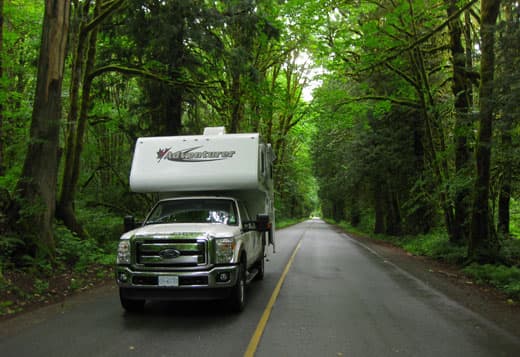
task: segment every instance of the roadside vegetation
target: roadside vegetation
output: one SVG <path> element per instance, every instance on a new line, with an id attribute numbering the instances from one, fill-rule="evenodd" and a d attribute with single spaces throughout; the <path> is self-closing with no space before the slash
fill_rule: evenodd
<path id="1" fill-rule="evenodd" d="M 333 16 L 318 25 L 326 29 L 323 36 L 328 39 L 327 45 L 315 43 L 327 57 L 320 57 L 325 69 L 321 86 L 314 92 L 313 143 L 314 172 L 318 183 L 322 215 L 337 222 L 348 222 L 349 230 L 357 229 L 366 236 L 387 240 L 413 254 L 425 255 L 457 265 L 474 280 L 495 285 L 517 299 L 520 282 L 518 275 L 519 262 L 520 140 L 520 110 L 518 105 L 520 70 L 519 2 L 507 0 L 454 1 L 446 0 L 433 3 L 416 1 L 362 2 L 359 7 L 337 6 Z M 330 14 L 331 8 L 322 11 Z"/>
<path id="2" fill-rule="evenodd" d="M 70 295 L 113 280 L 113 269 L 119 236 L 122 228 L 122 221 L 120 217 L 111 216 L 105 212 L 99 210 L 95 212 L 88 212 L 92 226 L 86 224 L 86 229 L 92 229 L 92 233 L 87 239 L 83 239 L 71 232 L 62 224 L 57 223 L 54 227 L 54 234 L 56 240 L 55 258 L 51 261 L 44 256 L 33 257 L 29 255 L 21 255 L 16 257 L 16 261 L 12 260 L 20 243 L 17 238 L 4 236 L 0 243 L 0 317 L 6 317 L 41 306 L 62 301 Z"/>
<path id="3" fill-rule="evenodd" d="M 143 216 L 157 197 L 129 193 L 128 177 L 133 150 L 137 137 L 200 134 L 205 126 L 224 126 L 227 132 L 259 132 L 275 151 L 274 177 L 277 222 L 282 225 L 315 212 L 378 237 L 383 235 L 416 254 L 424 254 L 465 266 L 467 273 L 517 294 L 517 280 L 520 197 L 520 54 L 519 3 L 515 0 L 362 1 L 246 0 L 223 1 L 147 0 L 48 0 L 44 1 L 0 0 L 0 287 L 16 296 L 41 298 L 45 291 L 74 291 L 91 282 L 81 274 L 103 275 L 112 260 L 124 215 Z M 0 311 L 16 311 L 14 298 L 2 296 Z M 68 274 L 58 289 L 51 280 L 62 274 Z M 58 13 L 45 15 L 44 5 Z"/>

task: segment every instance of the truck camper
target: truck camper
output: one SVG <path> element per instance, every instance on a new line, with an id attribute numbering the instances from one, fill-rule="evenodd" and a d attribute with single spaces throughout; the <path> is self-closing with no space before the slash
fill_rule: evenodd
<path id="1" fill-rule="evenodd" d="M 204 135 L 137 138 L 130 175 L 130 187 L 133 192 L 157 193 L 160 198 L 140 225 L 136 228 L 133 217 L 125 217 L 125 232 L 120 239 L 117 257 L 116 276 L 122 307 L 129 312 L 143 309 L 147 300 L 196 300 L 227 299 L 234 311 L 242 311 L 245 304 L 245 286 L 254 279 L 263 279 L 264 266 L 268 245 L 274 246 L 273 152 L 270 144 L 263 143 L 258 133 L 242 134 L 226 134 L 223 127 L 204 129 Z"/>

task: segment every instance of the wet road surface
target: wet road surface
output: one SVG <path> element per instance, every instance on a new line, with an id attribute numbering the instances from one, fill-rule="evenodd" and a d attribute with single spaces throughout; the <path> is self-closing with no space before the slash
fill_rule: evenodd
<path id="1" fill-rule="evenodd" d="M 148 304 L 143 314 L 127 314 L 120 307 L 115 286 L 107 286 L 72 298 L 61 304 L 48 307 L 0 323 L 0 355 L 6 356 L 243 356 L 246 352 L 261 356 L 516 356 L 520 350 L 520 339 L 452 300 L 367 247 L 319 220 L 311 220 L 277 232 L 277 254 L 269 254 L 264 281 L 252 283 L 247 289 L 248 299 L 245 311 L 241 314 L 230 313 L 225 305 L 219 302 L 161 303 Z M 286 267 L 287 273 L 276 299 L 268 304 Z M 258 328 L 262 316 L 270 306 L 270 315 L 264 327 Z M 250 340 L 256 333 L 260 338 L 258 344 L 251 350 Z M 292 265 L 286 266 L 295 251 Z"/>

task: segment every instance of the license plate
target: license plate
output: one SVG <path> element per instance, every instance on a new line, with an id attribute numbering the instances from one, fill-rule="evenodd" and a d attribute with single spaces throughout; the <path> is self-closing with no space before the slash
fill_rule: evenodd
<path id="1" fill-rule="evenodd" d="M 179 280 L 178 276 L 159 276 L 158 283 L 159 286 L 162 286 L 175 287 L 179 286 Z"/>

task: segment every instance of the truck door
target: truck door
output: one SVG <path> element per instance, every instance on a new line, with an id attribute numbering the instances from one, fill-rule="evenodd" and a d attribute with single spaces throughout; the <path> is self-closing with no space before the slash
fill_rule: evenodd
<path id="1" fill-rule="evenodd" d="M 248 262 L 252 263 L 257 260 L 259 255 L 263 253 L 261 252 L 262 245 L 261 236 L 258 232 L 254 231 L 249 231 L 244 233 L 245 237 L 244 242 L 246 246 L 246 250 L 248 254 Z M 247 210 L 245 206 L 240 202 L 238 202 L 239 209 L 242 222 L 250 221 L 251 219 Z"/>

